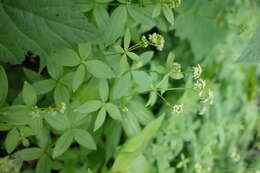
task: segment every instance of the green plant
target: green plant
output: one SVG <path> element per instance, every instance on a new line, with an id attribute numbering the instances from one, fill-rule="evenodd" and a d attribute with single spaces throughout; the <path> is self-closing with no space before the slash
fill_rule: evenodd
<path id="1" fill-rule="evenodd" d="M 57 0 L 51 1 L 29 0 L 18 2 L 11 0 L 0 0 L 0 6 L 0 86 L 0 129 L 5 137 L 1 147 L 4 157 L 0 161 L 0 172 L 47 173 L 54 171 L 62 173 L 99 173 L 140 173 L 185 171 L 192 172 L 207 169 L 220 170 L 229 169 L 234 163 L 222 163 L 221 158 L 226 158 L 225 154 L 219 154 L 218 150 L 228 151 L 235 160 L 244 160 L 250 155 L 246 153 L 249 143 L 254 139 L 247 136 L 256 132 L 257 110 L 254 93 L 256 85 L 253 79 L 247 80 L 249 86 L 237 88 L 242 79 L 246 80 L 245 72 L 253 76 L 256 72 L 240 67 L 228 81 L 226 73 L 231 73 L 224 64 L 234 39 L 238 38 L 245 41 L 236 46 L 241 52 L 250 39 L 244 35 L 256 32 L 248 46 L 252 51 L 245 51 L 239 60 L 243 60 L 254 50 L 252 59 L 258 59 L 258 50 L 253 48 L 258 40 L 257 17 L 248 20 L 248 14 L 256 14 L 257 8 L 254 2 L 235 1 L 231 2 L 225 0 L 221 2 L 212 1 L 150 0 L 117 0 L 75 0 Z M 217 111 L 222 111 L 232 115 L 237 114 L 238 118 L 234 120 L 220 116 L 214 120 L 209 114 L 222 114 Z M 217 55 L 225 46 L 220 44 L 225 42 L 228 46 L 220 59 L 210 59 L 204 57 Z M 240 128 L 239 124 L 244 121 L 245 126 L 249 126 L 243 136 L 243 140 L 239 141 Z M 241 100 L 234 100 L 229 91 L 237 89 L 237 97 L 242 96 Z M 237 155 L 238 146 L 235 141 L 243 147 L 244 156 Z M 246 23 L 246 29 L 239 22 L 233 23 L 238 17 L 237 13 L 242 16 L 240 21 Z M 234 126 L 231 131 L 225 127 L 231 120 Z M 238 58 L 232 52 L 229 60 L 233 61 Z M 225 87 L 218 86 L 216 80 L 225 83 Z M 230 110 L 226 105 L 232 106 L 236 110 Z M 200 119 L 197 114 L 207 114 Z M 250 110 L 251 116 L 243 117 Z M 226 138 L 223 134 L 225 130 L 229 133 Z M 207 143 L 203 138 L 205 136 L 211 143 Z M 233 6 L 232 10 L 228 11 L 229 6 Z M 257 164 L 251 167 L 259 168 Z M 213 132 L 217 127 L 218 133 Z M 221 143 L 217 144 L 218 137 Z M 245 164 L 241 162 L 240 168 Z M 234 31 L 239 28 L 239 33 Z M 243 109 L 237 108 L 244 105 Z M 173 153 L 167 152 L 174 149 Z M 227 105 L 221 103 L 227 101 Z M 190 142 L 189 146 L 184 144 Z M 173 164 L 168 163 L 174 160 Z M 210 135 L 205 135 L 209 131 Z M 191 56 L 194 60 L 190 61 Z"/>

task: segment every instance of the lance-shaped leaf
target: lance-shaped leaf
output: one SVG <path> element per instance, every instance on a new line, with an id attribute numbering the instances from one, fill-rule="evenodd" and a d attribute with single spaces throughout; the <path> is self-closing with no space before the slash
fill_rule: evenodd
<path id="1" fill-rule="evenodd" d="M 165 116 L 162 116 L 150 122 L 139 135 L 136 136 L 127 141 L 121 148 L 117 156 L 112 168 L 112 172 L 128 172 L 129 169 L 132 163 L 142 152 L 147 145 L 148 143 L 156 133 L 158 130 L 161 124 L 164 117 Z"/>

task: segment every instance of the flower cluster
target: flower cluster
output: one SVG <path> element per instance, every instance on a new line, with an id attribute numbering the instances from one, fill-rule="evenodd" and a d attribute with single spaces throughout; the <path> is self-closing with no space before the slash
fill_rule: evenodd
<path id="1" fill-rule="evenodd" d="M 42 114 L 48 114 L 55 115 L 59 112 L 60 113 L 65 113 L 66 109 L 66 104 L 63 102 L 61 103 L 56 107 L 40 108 L 36 106 L 35 105 L 32 109 L 31 115 L 35 118 L 39 118 L 41 115 Z"/>
<path id="2" fill-rule="evenodd" d="M 153 45 L 160 51 L 163 49 L 165 40 L 164 40 L 163 36 L 160 35 L 156 33 L 151 34 L 149 36 L 149 40 L 151 43 Z"/>
<path id="3" fill-rule="evenodd" d="M 200 65 L 199 64 L 196 66 L 192 67 L 193 75 L 193 76 L 195 79 L 199 79 L 202 73 L 202 69 Z"/>
<path id="4" fill-rule="evenodd" d="M 238 153 L 234 151 L 234 152 L 231 153 L 230 156 L 235 162 L 238 162 L 240 159 L 240 155 Z"/>
<path id="5" fill-rule="evenodd" d="M 177 104 L 179 105 L 174 105 L 172 108 L 172 112 L 178 114 L 184 113 L 183 112 L 183 104 Z"/>
<path id="6" fill-rule="evenodd" d="M 181 65 L 178 63 L 173 62 L 175 63 L 172 64 L 173 68 L 173 73 L 181 73 Z"/>
<path id="7" fill-rule="evenodd" d="M 192 75 L 195 80 L 196 80 L 193 87 L 194 90 L 198 91 L 198 94 L 200 98 L 202 103 L 210 102 L 208 103 L 213 104 L 213 100 L 214 94 L 213 96 L 213 91 L 209 90 L 210 89 L 206 90 L 205 91 L 206 85 L 206 81 L 201 78 L 202 70 L 201 66 L 199 64 L 196 66 L 192 67 Z"/>
<path id="8" fill-rule="evenodd" d="M 198 92 L 201 93 L 204 89 L 206 85 L 206 81 L 200 78 L 197 80 L 196 81 L 194 84 L 194 88 L 193 86 L 194 90 L 200 91 Z"/>
<path id="9" fill-rule="evenodd" d="M 202 168 L 201 164 L 197 163 L 196 163 L 194 167 L 196 173 L 201 173 L 202 172 Z"/>
<path id="10" fill-rule="evenodd" d="M 162 0 L 160 1 L 162 5 L 163 4 L 167 6 L 169 8 L 174 8 L 178 7 L 181 3 L 181 0 Z"/>
<path id="11" fill-rule="evenodd" d="M 155 33 L 151 34 L 148 35 L 148 39 L 144 36 L 142 36 L 141 42 L 142 40 L 142 45 L 143 47 L 147 47 L 149 45 L 155 46 L 157 50 L 161 51 L 163 49 L 165 40 L 164 41 L 164 37 L 159 34 Z"/>
<path id="12" fill-rule="evenodd" d="M 208 102 L 211 104 L 213 104 L 213 97 L 214 99 L 213 91 L 209 90 L 205 91 L 207 92 L 203 92 L 199 93 L 200 99 L 201 97 L 201 102 L 205 103 Z"/>
<path id="13" fill-rule="evenodd" d="M 3 157 L 5 158 L 0 158 L 0 172 L 3 173 L 17 173 L 19 172 L 18 168 L 14 165 L 13 161 L 8 158 L 9 157 Z"/>

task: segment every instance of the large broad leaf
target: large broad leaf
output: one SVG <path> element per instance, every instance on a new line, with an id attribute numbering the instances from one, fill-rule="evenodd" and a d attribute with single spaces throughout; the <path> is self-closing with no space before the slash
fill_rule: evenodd
<path id="1" fill-rule="evenodd" d="M 89 24 L 84 16 L 80 12 L 80 11 L 74 3 L 74 1 L 68 0 L 25 0 L 21 1 L 11 0 L 0 0 L 0 60 L 2 61 L 14 63 L 20 63 L 24 58 L 24 54 L 29 50 L 38 55 L 45 57 L 50 52 L 59 47 L 72 47 L 77 43 L 90 41 L 96 39 L 96 30 Z"/>
<path id="2" fill-rule="evenodd" d="M 249 43 L 245 49 L 240 57 L 239 56 L 238 62 L 255 62 L 260 63 L 260 25 L 256 30 Z"/>
<path id="3" fill-rule="evenodd" d="M 8 81 L 7 76 L 3 67 L 1 65 L 0 67 L 0 88 L 1 86 L 0 93 L 0 106 L 3 102 L 4 103 L 5 100 L 7 96 L 8 92 Z"/>

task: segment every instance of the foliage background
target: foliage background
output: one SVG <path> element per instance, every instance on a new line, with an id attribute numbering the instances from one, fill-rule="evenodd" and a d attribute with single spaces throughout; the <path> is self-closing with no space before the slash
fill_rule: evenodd
<path id="1" fill-rule="evenodd" d="M 260 148 L 259 107 L 259 68 L 255 62 L 260 62 L 259 51 L 259 1 L 232 0 L 225 0 L 184 0 L 179 7 L 172 9 L 163 6 L 159 15 L 157 1 L 130 1 L 95 0 L 84 0 L 27 1 L 0 0 L 0 45 L 1 77 L 0 106 L 1 154 L 1 172 L 13 172 L 19 168 L 22 173 L 47 173 L 53 171 L 65 173 L 119 172 L 140 173 L 209 172 L 257 172 L 260 168 L 259 152 Z M 171 109 L 158 96 L 151 106 L 145 107 L 150 94 L 144 94 L 126 99 L 122 97 L 130 93 L 149 90 L 151 83 L 158 84 L 163 78 L 162 74 L 149 73 L 149 70 L 157 70 L 164 66 L 169 52 L 174 52 L 176 61 L 185 69 L 199 63 L 203 68 L 203 77 L 214 92 L 214 105 L 204 105 L 199 103 L 197 94 L 190 90 L 178 92 L 176 91 L 164 93 L 164 97 L 172 104 L 184 103 L 184 112 L 180 115 L 173 115 Z M 164 51 L 159 51 L 152 47 L 134 50 L 134 55 L 127 57 L 133 72 L 120 75 L 122 55 L 114 54 L 119 49 L 113 45 L 121 45 L 129 29 L 131 37 L 131 46 L 139 42 L 142 35 L 158 32 L 165 37 Z M 80 109 L 80 105 L 94 100 L 103 100 L 117 106 L 112 109 L 104 108 L 109 115 L 102 114 L 102 109 L 98 101 Z M 193 83 L 189 76 L 179 80 L 169 80 L 169 87 L 189 87 Z M 60 110 L 60 102 L 65 102 L 69 113 L 56 117 L 47 111 L 48 107 Z M 93 131 L 98 113 L 107 117 L 97 131 Z M 40 111 L 40 118 L 32 118 L 31 113 L 38 110 L 33 107 L 37 103 L 38 108 L 46 108 Z M 142 68 L 136 66 L 135 55 L 139 55 L 140 59 L 143 64 Z M 85 67 L 80 62 L 85 59 L 93 62 Z M 63 143 L 57 147 L 59 139 L 65 135 Z M 81 134 L 79 138 L 72 139 L 73 134 Z M 165 113 L 164 120 L 156 118 Z M 141 3 L 153 3 L 141 7 Z M 123 111 L 124 106 L 128 107 L 128 112 Z M 5 73 L 8 79 L 8 87 L 6 83 Z M 80 110 L 75 114 L 74 109 Z M 63 147 L 72 143 L 69 147 Z"/>

